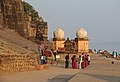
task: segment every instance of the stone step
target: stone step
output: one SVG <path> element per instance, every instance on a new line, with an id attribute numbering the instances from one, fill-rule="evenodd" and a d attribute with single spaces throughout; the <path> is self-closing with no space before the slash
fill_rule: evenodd
<path id="1" fill-rule="evenodd" d="M 37 70 L 41 70 L 48 69 L 48 67 L 45 63 L 45 65 L 38 65 L 34 68 Z"/>

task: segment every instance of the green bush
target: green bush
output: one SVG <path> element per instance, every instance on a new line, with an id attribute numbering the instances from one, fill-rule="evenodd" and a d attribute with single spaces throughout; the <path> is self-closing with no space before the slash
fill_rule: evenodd
<path id="1" fill-rule="evenodd" d="M 33 6 L 28 3 L 24 1 L 23 2 L 24 11 L 32 16 L 32 21 L 34 22 L 39 21 L 38 18 L 39 20 L 39 15 L 37 11 L 33 8 Z"/>

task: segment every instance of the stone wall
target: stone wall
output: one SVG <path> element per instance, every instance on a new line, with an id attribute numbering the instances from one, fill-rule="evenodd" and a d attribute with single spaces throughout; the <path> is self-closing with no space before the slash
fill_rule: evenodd
<path id="1" fill-rule="evenodd" d="M 45 23 L 42 17 L 39 18 L 40 22 L 37 22 L 37 32 L 36 30 L 37 34 L 36 35 L 36 39 L 46 41 L 48 40 L 48 25 L 46 21 Z"/>
<path id="2" fill-rule="evenodd" d="M 31 38 L 35 38 L 36 34 L 36 25 L 30 21 L 32 21 L 32 16 L 26 13 L 26 27 L 28 30 L 27 29 L 28 37 Z"/>
<path id="3" fill-rule="evenodd" d="M 11 72 L 15 72 L 26 71 L 30 71 L 35 70 L 35 66 L 37 65 L 36 62 L 35 57 L 33 57 L 29 55 L 0 55 L 0 73 Z"/>
<path id="4" fill-rule="evenodd" d="M 4 26 L 0 26 L 4 28 L 15 29 L 15 31 L 16 31 L 21 35 L 26 38 L 27 38 L 32 34 L 28 34 L 30 33 L 29 31 L 29 27 L 31 32 L 32 29 L 34 33 L 35 32 L 34 34 L 36 34 L 36 30 L 30 26 L 31 21 L 28 19 L 28 15 L 27 14 L 24 10 L 22 0 L 0 0 L 0 25 L 3 25 L 4 23 Z"/>
<path id="5" fill-rule="evenodd" d="M 22 4 L 22 1 L 20 0 L 2 0 L 1 3 L 1 7 L 3 15 L 3 18 L 4 28 L 16 29 L 16 31 L 18 31 L 22 36 L 24 34 L 24 30 L 23 29 L 25 26 L 24 27 L 25 23 L 24 25 L 25 18 L 24 20 L 25 15 L 24 17 L 24 12 Z"/>

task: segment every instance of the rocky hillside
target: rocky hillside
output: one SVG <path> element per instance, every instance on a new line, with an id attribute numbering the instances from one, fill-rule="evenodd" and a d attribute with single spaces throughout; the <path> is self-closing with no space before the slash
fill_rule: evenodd
<path id="1" fill-rule="evenodd" d="M 0 28 L 0 74 L 3 73 L 13 72 L 28 71 L 36 70 L 36 68 L 35 68 L 38 63 L 37 60 L 37 46 L 38 46 L 37 44 L 22 37 L 17 33 L 13 30 L 6 29 L 2 30 Z"/>
<path id="2" fill-rule="evenodd" d="M 39 17 L 38 13 L 29 3 L 25 2 L 24 2 L 21 0 L 0 0 L 0 28 L 8 28 L 13 29 L 17 32 L 22 36 L 26 38 L 33 39 L 43 40 L 47 40 L 48 38 L 48 29 L 47 22 L 44 22 L 42 18 L 43 17 Z"/>
<path id="3" fill-rule="evenodd" d="M 34 42 L 37 36 L 41 36 L 47 40 L 47 33 L 48 31 L 47 22 L 41 21 L 37 21 L 37 25 L 35 21 L 39 19 L 38 13 L 34 10 L 32 6 L 24 2 L 21 1 L 23 0 L 0 0 L 0 73 L 3 72 L 7 72 L 24 71 L 35 70 L 36 65 L 40 62 L 38 62 L 39 57 L 37 53 L 38 44 L 37 44 L 31 41 L 34 39 Z M 42 29 L 38 27 L 42 22 L 43 26 Z M 41 37 L 38 37 L 38 40 L 41 40 Z M 39 32 L 38 30 L 40 30 L 40 34 Z M 31 40 L 28 40 L 29 39 Z"/>

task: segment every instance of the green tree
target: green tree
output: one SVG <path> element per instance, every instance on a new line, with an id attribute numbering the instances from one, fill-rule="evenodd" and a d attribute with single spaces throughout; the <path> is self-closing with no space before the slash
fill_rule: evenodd
<path id="1" fill-rule="evenodd" d="M 32 21 L 34 22 L 38 21 L 39 17 L 39 15 L 37 11 L 33 8 L 33 6 L 28 3 L 24 1 L 23 2 L 24 11 L 32 16 Z"/>

